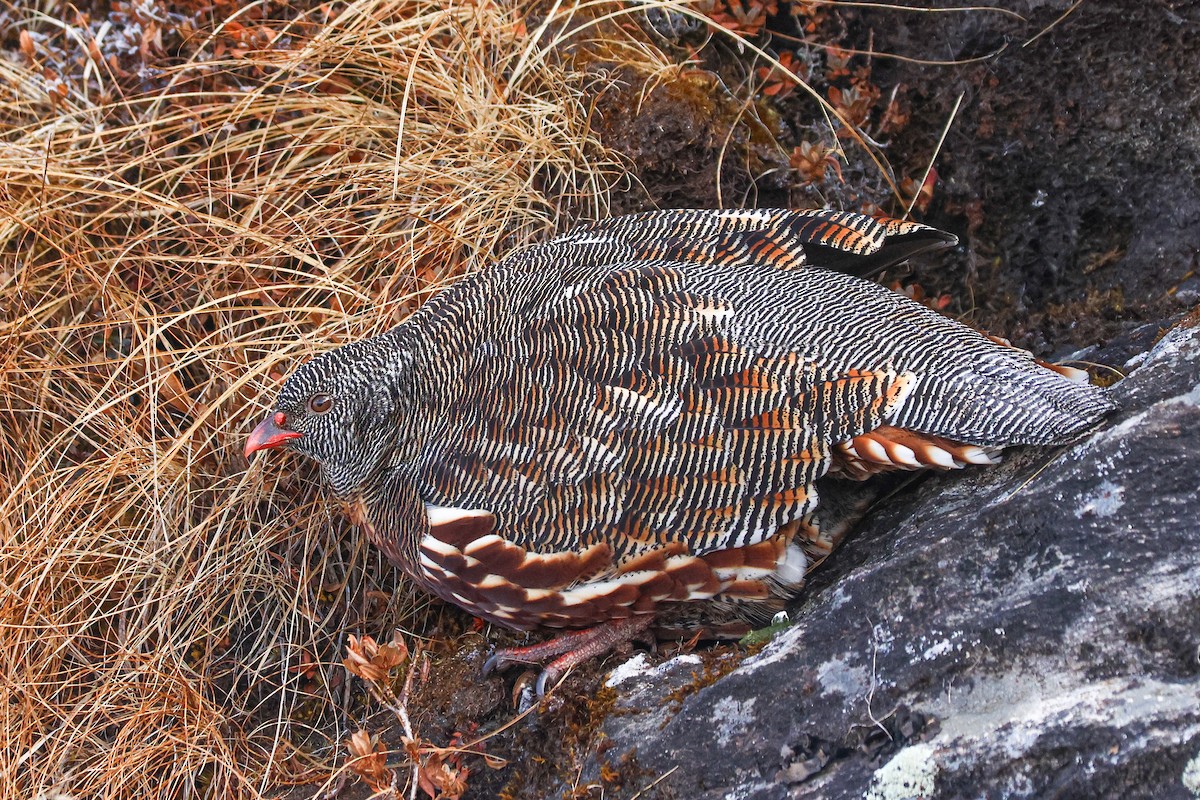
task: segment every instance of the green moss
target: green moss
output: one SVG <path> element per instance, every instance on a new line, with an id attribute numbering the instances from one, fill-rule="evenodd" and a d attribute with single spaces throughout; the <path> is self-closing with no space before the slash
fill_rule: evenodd
<path id="1" fill-rule="evenodd" d="M 751 631 L 739 640 L 739 646 L 748 650 L 748 654 L 753 654 L 760 650 L 778 634 L 792 626 L 792 622 L 788 620 Z"/>

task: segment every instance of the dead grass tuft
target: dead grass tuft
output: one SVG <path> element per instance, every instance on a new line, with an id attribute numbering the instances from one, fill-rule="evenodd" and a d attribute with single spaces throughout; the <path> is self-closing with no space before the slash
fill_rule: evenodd
<path id="1" fill-rule="evenodd" d="M 358 725 L 345 717 L 344 635 L 413 623 L 413 599 L 395 590 L 393 571 L 355 536 L 316 490 L 311 468 L 297 460 L 249 470 L 241 454 L 242 440 L 288 369 L 322 349 L 391 327 L 434 287 L 578 216 L 597 217 L 622 170 L 589 129 L 588 74 L 569 57 L 583 46 L 651 72 L 664 68 L 654 48 L 595 25 L 617 3 L 557 11 L 544 28 L 518 3 L 367 0 L 345 5 L 123 4 L 105 21 L 1 8 L 9 57 L 0 58 L 0 660 L 0 796 L 21 798 L 58 790 L 77 797 L 261 797 L 288 783 L 321 782 L 336 768 L 340 744 Z"/>

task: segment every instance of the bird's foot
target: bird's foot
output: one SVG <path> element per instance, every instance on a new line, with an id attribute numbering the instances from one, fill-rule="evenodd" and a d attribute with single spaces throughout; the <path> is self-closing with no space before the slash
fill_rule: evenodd
<path id="1" fill-rule="evenodd" d="M 615 620 L 582 630 L 567 632 L 532 646 L 498 649 L 483 665 L 483 677 L 517 663 L 538 663 L 553 658 L 542 670 L 537 679 L 535 687 L 538 698 L 544 696 L 547 686 L 554 684 L 571 668 L 605 653 L 617 645 L 632 639 L 647 629 L 653 620 L 653 615 L 641 615 L 628 618 Z"/>

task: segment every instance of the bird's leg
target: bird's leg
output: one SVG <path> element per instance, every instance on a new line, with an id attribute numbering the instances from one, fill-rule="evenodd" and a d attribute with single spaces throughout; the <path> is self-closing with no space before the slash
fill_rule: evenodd
<path id="1" fill-rule="evenodd" d="M 605 653 L 620 643 L 629 641 L 648 628 L 653 620 L 653 615 L 638 615 L 629 618 L 613 620 L 590 628 L 564 633 L 535 645 L 497 650 L 485 663 L 483 669 L 484 677 L 495 670 L 504 668 L 514 663 L 536 663 L 555 656 L 554 660 L 545 666 L 537 679 L 536 688 L 538 696 L 543 696 L 547 685 L 556 681 L 569 669 Z"/>

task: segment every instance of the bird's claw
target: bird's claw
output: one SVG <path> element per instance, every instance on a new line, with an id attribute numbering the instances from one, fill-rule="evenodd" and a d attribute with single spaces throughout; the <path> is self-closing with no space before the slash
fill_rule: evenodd
<path id="1" fill-rule="evenodd" d="M 520 663 L 518 659 L 513 659 L 503 650 L 497 650 L 488 657 L 481 669 L 481 677 L 486 678 L 496 672 L 501 671 L 514 664 Z M 562 676 L 562 671 L 555 669 L 551 666 L 547 666 L 538 673 L 534 686 L 537 698 L 540 699 L 544 697 L 548 686 L 557 681 Z"/>
<path id="2" fill-rule="evenodd" d="M 513 663 L 535 663 L 549 661 L 538 676 L 536 684 L 536 693 L 539 698 L 544 696 L 548 686 L 555 684 L 570 669 L 608 651 L 614 646 L 638 636 L 648 629 L 653 620 L 651 615 L 618 619 L 589 628 L 565 633 L 543 642 L 527 646 L 496 650 L 485 662 L 482 672 L 484 677 Z"/>
<path id="3" fill-rule="evenodd" d="M 498 650 L 488 657 L 480 671 L 482 678 L 486 678 L 492 674 L 521 662 L 512 658 L 502 650 Z M 534 681 L 533 690 L 539 700 L 546 697 L 546 687 L 551 685 L 563 676 L 562 670 L 551 667 L 547 667 L 538 673 L 538 677 Z"/>
<path id="4" fill-rule="evenodd" d="M 494 672 L 502 670 L 508 666 L 511 662 L 507 659 L 502 651 L 497 651 L 488 657 L 482 667 L 481 673 L 481 677 L 487 678 Z"/>
<path id="5" fill-rule="evenodd" d="M 555 683 L 560 676 L 558 671 L 548 667 L 540 671 L 535 684 L 535 691 L 539 700 L 544 698 L 548 684 L 554 681 Z"/>

